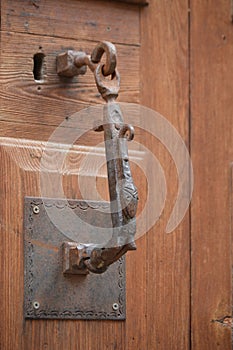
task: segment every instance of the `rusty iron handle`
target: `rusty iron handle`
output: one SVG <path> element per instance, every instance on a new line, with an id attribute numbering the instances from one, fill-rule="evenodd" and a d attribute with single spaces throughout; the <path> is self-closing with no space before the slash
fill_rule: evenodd
<path id="1" fill-rule="evenodd" d="M 138 198 L 138 193 L 132 178 L 129 162 L 127 142 L 133 139 L 134 135 L 134 130 L 132 126 L 124 123 L 122 113 L 119 104 L 115 101 L 118 95 L 120 84 L 120 76 L 116 68 L 117 58 L 115 46 L 111 43 L 105 41 L 98 44 L 94 49 L 91 55 L 81 52 L 69 51 L 58 56 L 57 61 L 57 71 L 59 75 L 66 76 L 72 76 L 78 74 L 85 74 L 87 65 L 94 74 L 97 87 L 103 99 L 107 102 L 104 108 L 103 125 L 95 129 L 97 131 L 104 131 L 105 149 L 107 165 L 111 212 L 111 216 L 113 231 L 112 238 L 103 246 L 93 244 L 65 243 L 64 266 L 65 266 L 64 273 L 87 273 L 91 271 L 95 273 L 103 273 L 109 266 L 120 258 L 129 250 L 135 250 L 136 246 L 134 241 L 134 237 L 136 232 L 136 214 Z M 105 53 L 106 59 L 105 64 L 101 63 L 101 59 Z M 72 266 L 68 263 L 72 260 Z M 106 78 L 110 75 L 111 79 Z"/>
<path id="2" fill-rule="evenodd" d="M 127 148 L 127 141 L 133 139 L 134 134 L 134 130 L 132 126 L 123 123 L 122 115 L 119 104 L 112 101 L 104 106 L 104 122 L 103 126 L 105 142 L 105 148 L 107 164 L 111 212 L 111 216 L 113 228 L 113 235 L 109 242 L 103 247 L 92 247 L 90 254 L 90 258 L 85 259 L 84 263 L 90 271 L 97 273 L 101 273 L 105 271 L 109 265 L 117 260 L 129 250 L 135 250 L 136 246 L 134 240 L 134 236 L 136 232 L 136 221 L 135 217 L 137 208 L 138 196 L 137 189 L 132 179 Z"/>

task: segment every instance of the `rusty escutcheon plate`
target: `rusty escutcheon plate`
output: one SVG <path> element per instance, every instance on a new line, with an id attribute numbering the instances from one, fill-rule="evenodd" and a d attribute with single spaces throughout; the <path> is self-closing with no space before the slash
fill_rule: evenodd
<path id="1" fill-rule="evenodd" d="M 25 197 L 24 208 L 24 253 L 25 259 L 24 308 L 25 318 L 36 319 L 99 319 L 125 320 L 125 261 L 124 257 L 109 267 L 105 273 L 99 275 L 91 273 L 87 275 L 64 275 L 62 263 L 62 243 L 71 240 L 60 231 L 54 224 L 47 213 L 50 209 L 57 213 L 60 220 L 66 223 L 67 210 L 71 213 L 81 218 L 80 222 L 89 223 L 90 227 L 86 224 L 77 226 L 77 231 L 80 232 L 79 238 L 86 241 L 77 243 L 86 243 L 92 239 L 95 226 L 103 226 L 107 228 L 111 226 L 111 221 L 108 202 L 103 202 L 72 200 L 44 199 L 32 197 Z M 111 234 L 111 228 L 109 228 Z"/>

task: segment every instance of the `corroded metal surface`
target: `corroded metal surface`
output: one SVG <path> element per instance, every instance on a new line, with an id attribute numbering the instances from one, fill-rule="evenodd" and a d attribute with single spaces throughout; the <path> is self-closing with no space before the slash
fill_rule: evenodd
<path id="1" fill-rule="evenodd" d="M 83 65 L 80 67 L 74 63 L 77 57 L 77 56 L 81 55 L 81 57 L 83 57 L 82 53 L 73 51 L 72 50 L 68 50 L 68 51 L 61 54 L 59 56 L 57 60 L 57 74 L 66 77 L 72 77 L 76 75 L 83 75 L 86 73 L 87 69 L 85 65 Z"/>
<path id="2" fill-rule="evenodd" d="M 108 178 L 112 224 L 113 228 L 112 237 L 104 247 L 94 247 L 90 253 L 90 258 L 83 261 L 89 270 L 96 273 L 101 273 L 107 270 L 109 266 L 120 258 L 129 250 L 135 250 L 136 246 L 134 239 L 136 231 L 136 214 L 138 198 L 138 193 L 132 177 L 129 162 L 127 142 L 133 139 L 134 135 L 134 128 L 130 125 L 124 124 L 123 117 L 120 107 L 115 101 L 118 96 L 120 77 L 115 65 L 115 70 L 106 74 L 104 69 L 107 65 L 108 61 L 104 64 L 99 63 L 94 71 L 94 74 L 97 87 L 103 98 L 107 103 L 104 108 L 103 123 L 102 127 L 95 131 L 104 131 L 105 148 L 108 174 Z M 111 43 L 104 42 L 104 45 L 98 44 L 94 52 L 100 52 L 100 57 L 102 57 L 103 49 L 108 57 L 114 56 L 113 62 L 116 63 L 116 51 Z M 106 78 L 106 75 L 110 75 L 111 79 Z"/>
<path id="3" fill-rule="evenodd" d="M 134 241 L 134 237 L 136 230 L 136 217 L 135 219 L 138 198 L 138 194 L 131 175 L 127 146 L 127 140 L 131 140 L 134 135 L 134 130 L 132 126 L 123 123 L 123 119 L 119 104 L 112 102 L 105 105 L 104 114 L 103 126 L 105 141 L 105 146 L 108 174 L 108 179 L 110 199 L 111 215 L 113 230 L 112 237 L 104 247 L 93 247 L 90 255 L 90 259 L 84 260 L 87 268 L 96 273 L 100 273 L 104 271 L 114 262 L 129 250 L 135 250 L 136 246 Z"/>
<path id="4" fill-rule="evenodd" d="M 89 271 L 84 264 L 84 260 L 87 255 L 86 253 L 86 249 L 85 245 L 74 243 L 76 242 L 64 242 L 62 245 L 63 274 L 81 274 L 85 275 L 89 273 Z"/>
<path id="5" fill-rule="evenodd" d="M 98 275 L 90 273 L 86 275 L 64 274 L 63 267 L 63 256 L 62 252 L 63 242 L 68 240 L 53 224 L 47 214 L 46 210 L 46 206 L 55 208 L 61 216 L 64 215 L 64 209 L 67 204 L 64 200 L 47 199 L 43 202 L 42 198 L 26 197 L 24 207 L 25 257 L 25 292 L 24 309 L 26 318 L 65 319 L 107 319 L 120 320 L 125 319 L 125 263 L 123 257 L 109 268 L 104 274 Z M 105 225 L 105 227 L 111 227 L 111 217 L 104 210 L 109 211 L 109 203 L 101 202 L 70 200 L 68 203 L 70 209 L 84 221 L 97 226 Z M 88 232 L 85 226 L 77 228 L 88 242 Z"/>
<path id="6" fill-rule="evenodd" d="M 81 245 L 81 249 L 77 248 L 78 252 L 72 249 L 67 242 L 64 255 L 67 259 L 67 261 L 72 259 L 72 263 L 67 264 L 67 271 L 77 273 L 78 271 L 82 274 L 82 268 L 87 269 L 95 273 L 102 273 L 106 271 L 110 265 L 116 261 L 129 250 L 135 250 L 136 246 L 134 239 L 136 231 L 136 214 L 138 198 L 137 189 L 133 181 L 130 168 L 128 154 L 127 141 L 133 140 L 134 134 L 134 128 L 130 125 L 124 123 L 120 107 L 115 101 L 118 96 L 120 85 L 120 76 L 116 68 L 117 62 L 117 55 L 115 46 L 111 42 L 104 41 L 97 44 L 91 55 L 81 52 L 74 52 L 70 51 L 58 55 L 57 60 L 57 71 L 59 75 L 64 75 L 71 74 L 75 69 L 81 69 L 88 66 L 94 74 L 97 87 L 102 97 L 107 103 L 104 108 L 103 124 L 95 128 L 95 131 L 104 131 L 104 135 L 109 187 L 112 228 L 112 238 L 108 241 L 106 245 Z M 101 63 L 101 59 L 105 53 L 105 63 Z M 77 246 L 82 242 L 77 242 Z"/>
<path id="7" fill-rule="evenodd" d="M 117 59 L 116 50 L 115 46 L 111 43 L 106 41 L 102 41 L 93 50 L 91 55 L 84 53 L 86 52 L 69 50 L 58 55 L 57 58 L 57 74 L 61 76 L 72 77 L 76 75 L 85 74 L 88 66 L 93 73 L 96 69 L 98 62 L 99 64 L 104 53 L 106 57 L 105 65 L 104 63 L 103 68 L 103 72 L 104 76 L 112 75 L 115 72 L 116 68 Z"/>

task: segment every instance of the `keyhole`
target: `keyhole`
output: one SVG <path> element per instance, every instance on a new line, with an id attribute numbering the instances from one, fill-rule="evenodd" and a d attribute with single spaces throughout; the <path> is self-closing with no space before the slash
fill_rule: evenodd
<path id="1" fill-rule="evenodd" d="M 44 78 L 44 61 L 45 55 L 42 53 L 38 53 L 33 56 L 34 61 L 34 65 L 33 70 L 34 80 L 37 82 L 43 82 Z"/>

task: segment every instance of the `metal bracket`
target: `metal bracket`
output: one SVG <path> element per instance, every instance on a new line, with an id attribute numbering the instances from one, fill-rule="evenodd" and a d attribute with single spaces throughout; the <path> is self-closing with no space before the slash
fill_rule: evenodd
<path id="1" fill-rule="evenodd" d="M 66 274 L 80 274 L 85 275 L 89 273 L 89 271 L 86 267 L 86 266 L 82 264 L 83 256 L 84 254 L 85 256 L 85 246 L 81 244 L 78 244 L 74 242 L 64 242 L 62 246 L 63 267 L 63 273 Z"/>
<path id="2" fill-rule="evenodd" d="M 77 56 L 78 57 L 83 57 L 84 52 L 77 52 L 70 50 L 68 50 L 68 51 L 64 53 L 59 55 L 57 61 L 57 74 L 66 77 L 72 77 L 78 75 L 83 75 L 87 72 L 87 67 L 84 65 L 80 66 L 76 65 Z"/>
<path id="3" fill-rule="evenodd" d="M 111 226 L 111 217 L 108 212 L 110 203 L 89 201 L 69 200 L 44 199 L 31 197 L 26 197 L 24 204 L 25 269 L 24 304 L 25 318 L 40 319 L 104 319 L 121 320 L 125 319 L 125 261 L 124 257 L 112 264 L 106 272 L 100 275 L 89 273 L 85 269 L 77 273 L 77 254 L 81 248 L 77 249 L 77 243 L 67 242 L 67 237 L 54 226 L 47 213 L 48 207 L 57 211 L 59 216 L 64 216 L 68 205 L 68 209 L 72 210 L 74 214 L 82 218 L 83 222 L 87 222 L 93 225 L 105 225 L 106 228 Z M 80 239 L 87 241 L 93 232 L 88 232 L 85 226 L 79 227 Z"/>

